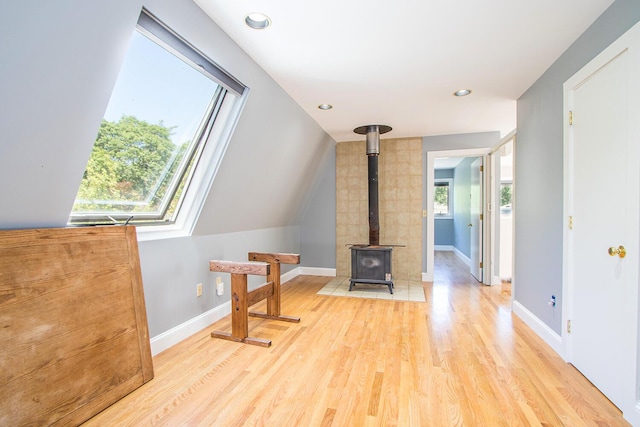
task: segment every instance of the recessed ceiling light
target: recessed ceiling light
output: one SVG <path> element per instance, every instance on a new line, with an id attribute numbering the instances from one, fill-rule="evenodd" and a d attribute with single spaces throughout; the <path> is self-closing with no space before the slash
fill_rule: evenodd
<path id="1" fill-rule="evenodd" d="M 322 110 L 329 110 L 333 108 L 333 106 L 329 104 L 322 104 L 318 105 L 318 108 Z"/>
<path id="2" fill-rule="evenodd" d="M 270 26 L 271 22 L 269 17 L 261 13 L 249 13 L 245 18 L 245 22 L 248 27 L 255 29 L 264 29 Z"/>
<path id="3" fill-rule="evenodd" d="M 470 94 L 472 91 L 469 89 L 462 89 L 455 92 L 454 93 L 455 96 L 460 97 L 466 96 Z"/>

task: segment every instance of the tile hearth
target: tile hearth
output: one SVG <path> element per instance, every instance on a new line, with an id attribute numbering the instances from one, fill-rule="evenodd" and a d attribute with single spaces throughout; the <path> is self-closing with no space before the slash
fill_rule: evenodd
<path id="1" fill-rule="evenodd" d="M 359 283 L 355 284 L 354 289 L 349 293 L 349 277 L 336 277 L 316 293 L 320 295 L 377 299 L 418 302 L 426 302 L 423 286 L 422 282 L 405 280 L 394 280 L 394 293 L 390 294 L 387 285 L 378 285 Z"/>

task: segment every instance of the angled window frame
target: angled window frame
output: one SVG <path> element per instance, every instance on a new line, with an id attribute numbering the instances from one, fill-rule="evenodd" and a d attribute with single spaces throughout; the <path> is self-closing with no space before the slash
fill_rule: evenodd
<path id="1" fill-rule="evenodd" d="M 143 7 L 135 30 L 210 79 L 219 86 L 202 120 L 191 145 L 191 150 L 180 163 L 181 170 L 175 174 L 171 186 L 173 194 L 163 202 L 160 214 L 137 213 L 133 214 L 127 212 L 117 213 L 71 213 L 68 226 L 130 223 L 134 225 L 142 225 L 138 229 L 139 240 L 149 240 L 157 238 L 191 235 L 230 140 L 248 96 L 249 89 L 172 30 Z M 171 220 L 165 218 L 168 207 L 174 201 L 178 186 L 185 174 L 188 174 Z"/>

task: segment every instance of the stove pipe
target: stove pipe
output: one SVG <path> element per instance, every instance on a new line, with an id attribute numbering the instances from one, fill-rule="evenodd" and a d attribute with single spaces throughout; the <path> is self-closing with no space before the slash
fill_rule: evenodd
<path id="1" fill-rule="evenodd" d="M 369 246 L 379 246 L 379 233 L 380 229 L 379 220 L 378 176 L 378 159 L 380 148 L 380 135 L 388 132 L 392 130 L 391 126 L 381 125 L 368 125 L 358 127 L 353 131 L 358 134 L 366 135 L 366 153 L 368 157 L 368 177 L 369 233 Z"/>

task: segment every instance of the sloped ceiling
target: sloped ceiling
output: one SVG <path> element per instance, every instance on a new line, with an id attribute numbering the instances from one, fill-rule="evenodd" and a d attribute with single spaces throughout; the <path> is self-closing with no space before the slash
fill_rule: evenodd
<path id="1" fill-rule="evenodd" d="M 614 0 L 455 0 L 413 0 L 393 2 L 382 0 L 325 0 L 321 2 L 258 0 L 235 1 L 221 0 L 193 0 L 226 32 L 309 114 L 337 141 L 355 140 L 352 130 L 359 125 L 380 123 L 393 126 L 392 138 L 492 131 L 499 130 L 503 136 L 516 126 L 516 100 L 605 9 L 612 4 Z M 252 30 L 244 24 L 245 15 L 259 11 L 271 17 L 272 25 L 264 30 Z M 451 93 L 462 88 L 472 89 L 472 95 L 457 99 Z M 322 111 L 316 107 L 324 103 L 332 104 L 334 109 Z"/>

